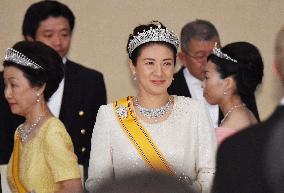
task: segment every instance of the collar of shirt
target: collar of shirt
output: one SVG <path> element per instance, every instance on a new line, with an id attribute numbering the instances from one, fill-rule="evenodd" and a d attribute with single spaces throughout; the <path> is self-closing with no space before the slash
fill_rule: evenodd
<path id="1" fill-rule="evenodd" d="M 211 118 L 212 124 L 213 122 L 213 126 L 215 129 L 218 125 L 219 113 L 219 109 L 218 105 L 213 105 L 209 104 L 203 96 L 203 94 L 202 81 L 201 81 L 193 76 L 188 70 L 186 67 L 183 71 L 184 76 L 186 80 L 186 82 L 190 91 L 191 97 L 202 102 L 206 105 L 208 111 Z"/>
<path id="2" fill-rule="evenodd" d="M 188 70 L 187 68 L 184 68 L 183 72 L 186 79 L 187 80 L 187 84 L 193 85 L 197 86 L 197 85 L 201 87 L 202 83 L 199 79 L 195 78 Z"/>
<path id="3" fill-rule="evenodd" d="M 68 58 L 64 57 L 62 59 L 63 64 L 65 65 L 67 61 L 67 59 Z"/>
<path id="4" fill-rule="evenodd" d="M 59 85 L 57 90 L 55 92 L 50 98 L 48 102 L 48 106 L 51 111 L 52 112 L 54 116 L 59 117 L 60 113 L 61 106 L 62 102 L 63 94 L 64 89 L 65 79 L 63 78 Z M 67 59 L 68 58 L 64 57 L 62 59 L 63 64 L 65 65 L 67 61 Z"/>
<path id="5" fill-rule="evenodd" d="M 282 97 L 282 99 L 280 101 L 280 105 L 284 105 L 284 97 Z"/>

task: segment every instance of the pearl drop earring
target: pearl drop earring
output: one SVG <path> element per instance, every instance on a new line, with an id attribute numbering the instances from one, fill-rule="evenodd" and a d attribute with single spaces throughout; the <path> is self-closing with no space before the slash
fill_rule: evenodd
<path id="1" fill-rule="evenodd" d="M 36 102 L 39 103 L 40 101 L 40 97 L 39 99 L 40 94 L 38 92 L 36 95 L 37 97 Z"/>

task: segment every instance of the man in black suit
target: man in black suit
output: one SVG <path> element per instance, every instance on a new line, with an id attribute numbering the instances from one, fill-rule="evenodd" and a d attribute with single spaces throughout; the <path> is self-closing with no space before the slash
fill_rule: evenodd
<path id="1" fill-rule="evenodd" d="M 65 65 L 65 75 L 58 89 L 48 102 L 48 105 L 53 114 L 58 117 L 65 125 L 74 145 L 74 150 L 78 158 L 78 163 L 84 166 L 85 171 L 87 171 L 91 144 L 91 139 L 93 127 L 96 119 L 96 115 L 98 110 L 101 105 L 106 104 L 107 96 L 103 76 L 100 72 L 85 67 L 69 60 L 66 56 L 69 50 L 72 36 L 72 32 L 75 24 L 75 18 L 71 10 L 65 5 L 56 1 L 41 1 L 31 5 L 27 10 L 23 21 L 22 32 L 25 39 L 31 41 L 40 41 L 51 47 L 59 53 Z M 24 121 L 23 118 L 11 114 L 9 107 L 4 98 L 3 92 L 4 88 L 2 72 L 0 75 L 0 104 L 1 108 L 0 115 L 0 134 L 1 138 L 0 153 L 0 164 L 7 164 L 11 155 L 13 143 L 13 135 L 17 126 Z"/>
<path id="2" fill-rule="evenodd" d="M 283 146 L 284 142 L 284 96 L 279 105 L 271 116 L 266 121 L 246 129 L 227 139 L 219 148 L 217 155 L 217 168 L 212 193 L 277 193 L 284 192 L 284 150 Z M 284 27 L 277 36 L 276 43 L 275 71 L 284 89 Z"/>
<path id="3" fill-rule="evenodd" d="M 212 105 L 208 104 L 203 96 L 202 82 L 204 78 L 203 68 L 207 62 L 207 58 L 211 53 L 214 46 L 216 42 L 220 44 L 219 35 L 216 29 L 213 24 L 208 21 L 202 20 L 195 20 L 195 21 L 188 23 L 182 28 L 180 40 L 181 42 L 181 52 L 179 52 L 178 56 L 181 63 L 182 67 L 174 76 L 174 80 L 168 90 L 170 94 L 189 97 L 199 100 L 204 101 L 208 108 L 213 124 L 214 128 L 218 126 L 219 114 L 219 109 L 217 105 Z"/>

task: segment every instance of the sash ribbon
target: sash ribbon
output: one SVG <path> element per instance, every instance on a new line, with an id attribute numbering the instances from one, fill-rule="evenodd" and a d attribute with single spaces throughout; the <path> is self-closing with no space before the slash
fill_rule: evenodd
<path id="1" fill-rule="evenodd" d="M 123 130 L 138 152 L 140 156 L 149 167 L 153 170 L 157 172 L 166 173 L 173 175 L 175 175 L 175 173 L 153 140 L 148 132 L 138 120 L 134 112 L 133 104 L 132 99 L 133 99 L 132 95 L 122 99 L 117 100 L 113 105 L 114 110 L 118 121 L 120 125 Z"/>
<path id="2" fill-rule="evenodd" d="M 12 165 L 12 176 L 14 183 L 16 189 L 18 193 L 26 193 L 28 192 L 22 183 L 21 183 L 19 175 L 19 167 L 20 147 L 20 138 L 18 134 L 16 134 L 16 137 L 14 146 L 13 150 Z"/>

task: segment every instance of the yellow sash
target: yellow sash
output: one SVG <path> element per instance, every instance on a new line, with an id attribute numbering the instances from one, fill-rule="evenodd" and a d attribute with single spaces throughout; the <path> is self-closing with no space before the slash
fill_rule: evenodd
<path id="1" fill-rule="evenodd" d="M 129 97 L 117 100 L 113 105 L 116 116 L 119 123 L 121 127 L 124 131 L 128 137 L 139 153 L 141 157 L 149 167 L 155 171 L 164 173 L 168 173 L 172 175 L 175 175 L 170 165 L 166 160 L 153 140 L 147 131 L 143 126 L 138 120 L 134 112 L 133 113 L 133 108 L 132 97 Z"/>
<path id="2" fill-rule="evenodd" d="M 24 187 L 20 181 L 19 172 L 19 158 L 20 152 L 19 154 L 20 144 L 20 138 L 17 133 L 16 136 L 14 147 L 13 150 L 12 167 L 12 176 L 16 189 L 18 193 L 24 193 L 28 192 L 25 187 Z"/>

